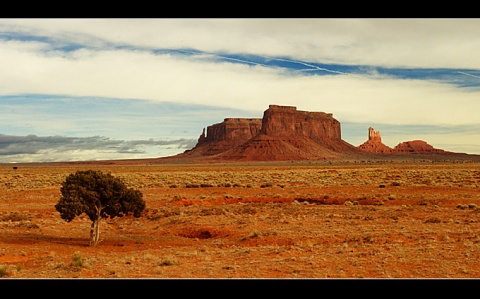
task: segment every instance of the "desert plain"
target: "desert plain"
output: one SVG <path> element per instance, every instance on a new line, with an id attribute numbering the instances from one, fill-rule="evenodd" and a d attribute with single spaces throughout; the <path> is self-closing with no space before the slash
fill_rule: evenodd
<path id="1" fill-rule="evenodd" d="M 162 163 L 155 160 L 63 163 L 0 164 L 0 275 L 3 279 L 84 278 L 104 279 L 135 278 L 315 278 L 480 278 L 480 161 L 410 159 L 406 161 L 327 161 L 224 163 Z M 140 190 L 147 205 L 144 215 L 138 219 L 130 216 L 103 220 L 101 224 L 101 242 L 95 247 L 89 247 L 90 220 L 83 214 L 70 222 L 64 221 L 54 207 L 61 195 L 60 186 L 68 174 L 87 169 L 101 170 L 121 179 L 130 187 Z"/>

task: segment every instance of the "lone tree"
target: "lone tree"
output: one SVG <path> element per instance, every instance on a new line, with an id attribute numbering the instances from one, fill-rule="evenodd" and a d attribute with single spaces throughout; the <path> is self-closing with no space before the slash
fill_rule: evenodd
<path id="1" fill-rule="evenodd" d="M 128 187 L 119 179 L 114 177 L 110 174 L 105 174 L 100 171 L 90 170 L 78 171 L 74 174 L 70 174 L 62 184 L 61 191 L 62 196 L 54 208 L 60 213 L 61 218 L 68 222 L 72 221 L 75 217 L 84 213 L 89 217 L 92 222 L 90 233 L 90 246 L 95 246 L 99 243 L 100 227 L 100 222 L 102 218 L 107 218 L 122 217 L 126 215 L 132 215 L 137 218 L 141 216 L 146 207 L 146 204 L 140 191 Z"/>

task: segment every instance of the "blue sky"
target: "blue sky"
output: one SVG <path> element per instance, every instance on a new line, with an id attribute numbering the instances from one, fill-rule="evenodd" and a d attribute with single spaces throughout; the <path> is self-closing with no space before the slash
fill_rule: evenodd
<path id="1" fill-rule="evenodd" d="M 421 139 L 435 147 L 450 151 L 480 154 L 480 38 L 478 34 L 480 19 L 176 19 L 140 19 L 0 19 L 0 163 L 149 158 L 173 155 L 193 147 L 203 129 L 228 117 L 261 117 L 270 104 L 297 106 L 297 110 L 329 112 L 342 123 L 342 139 L 356 146 L 366 141 L 369 125 L 382 132 L 382 141 L 391 148 L 403 141 Z"/>

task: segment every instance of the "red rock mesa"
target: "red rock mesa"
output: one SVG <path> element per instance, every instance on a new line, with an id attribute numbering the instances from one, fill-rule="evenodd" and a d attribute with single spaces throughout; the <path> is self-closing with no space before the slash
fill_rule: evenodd
<path id="1" fill-rule="evenodd" d="M 206 135 L 204 129 L 198 140 L 197 146 L 180 155 L 188 157 L 211 156 L 220 159 L 246 161 L 250 160 L 254 161 L 328 159 L 343 158 L 351 156 L 364 156 L 365 152 L 342 140 L 340 123 L 335 119 L 331 113 L 300 111 L 295 107 L 289 106 L 270 105 L 264 112 L 263 118 L 259 119 L 227 118 L 222 122 L 207 127 Z"/>

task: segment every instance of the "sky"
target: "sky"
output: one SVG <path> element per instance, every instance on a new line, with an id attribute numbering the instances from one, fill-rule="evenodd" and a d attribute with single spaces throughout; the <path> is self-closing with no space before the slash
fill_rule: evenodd
<path id="1" fill-rule="evenodd" d="M 294 106 L 299 110 L 331 113 L 341 124 L 342 139 L 357 147 L 367 140 L 369 126 L 381 132 L 382 142 L 391 148 L 404 141 L 423 140 L 437 149 L 480 155 L 480 19 L 362 18 L 148 18 L 38 19 L 2 18 L 0 22 L 0 163 L 74 161 L 153 158 L 171 156 L 193 148 L 204 128 L 230 117 L 261 118 L 270 104 Z"/>

